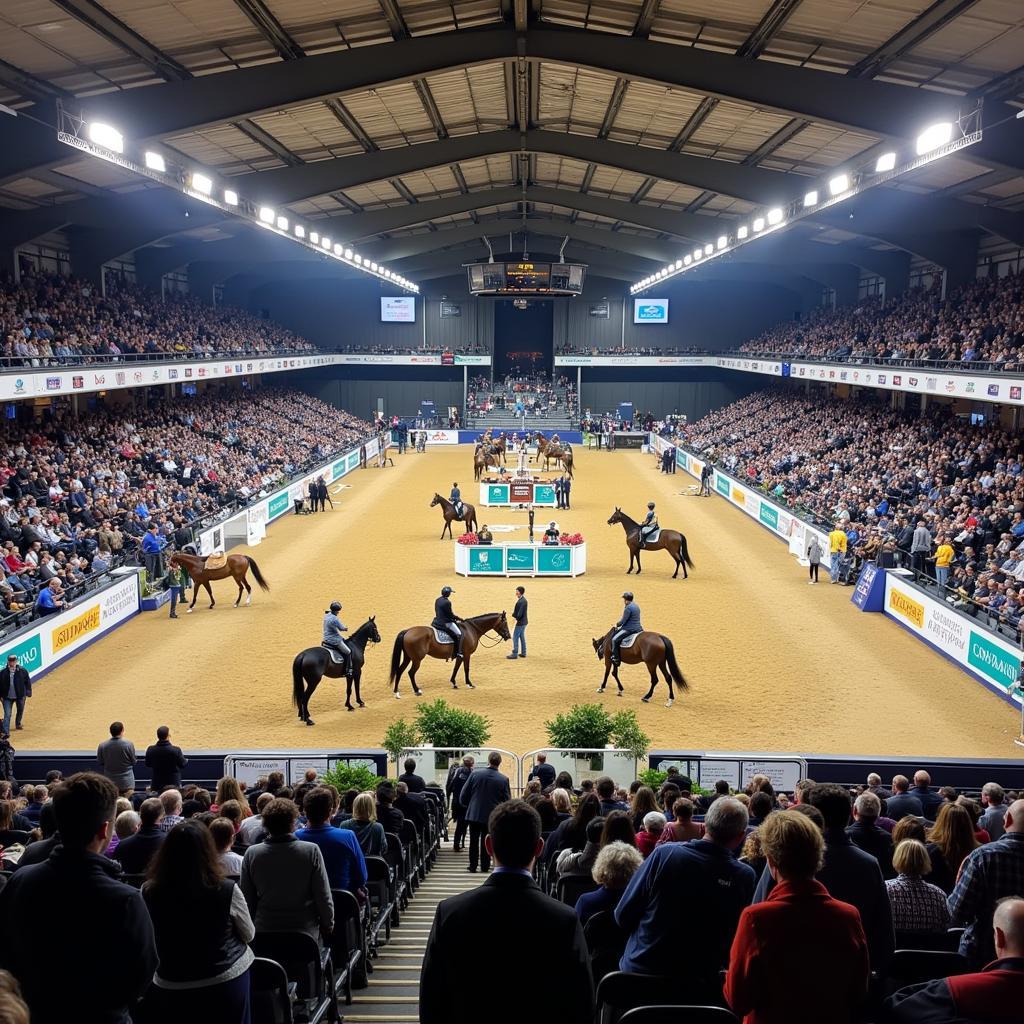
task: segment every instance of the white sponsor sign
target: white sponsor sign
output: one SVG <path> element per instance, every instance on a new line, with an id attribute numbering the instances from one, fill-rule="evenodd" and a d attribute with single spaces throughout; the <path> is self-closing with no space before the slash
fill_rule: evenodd
<path id="1" fill-rule="evenodd" d="M 453 445 L 458 444 L 459 431 L 455 430 L 438 429 L 427 432 L 427 445 Z"/>
<path id="2" fill-rule="evenodd" d="M 556 366 L 714 366 L 718 363 L 713 357 L 699 356 L 666 356 L 594 355 L 559 355 L 553 360 Z"/>
<path id="3" fill-rule="evenodd" d="M 283 757 L 238 757 L 230 756 L 225 759 L 225 773 L 230 775 L 249 786 L 254 786 L 260 777 L 264 777 L 275 771 L 287 773 L 288 759 Z"/>
<path id="4" fill-rule="evenodd" d="M 324 757 L 296 757 L 290 759 L 289 768 L 290 773 L 289 784 L 294 785 L 304 781 L 305 772 L 311 769 L 315 771 L 319 777 L 329 769 L 328 757 Z"/>
<path id="5" fill-rule="evenodd" d="M 806 770 L 800 761 L 790 760 L 743 760 L 741 764 L 741 785 L 745 786 L 755 775 L 762 775 L 767 777 L 776 791 L 793 792 L 797 783 Z"/>

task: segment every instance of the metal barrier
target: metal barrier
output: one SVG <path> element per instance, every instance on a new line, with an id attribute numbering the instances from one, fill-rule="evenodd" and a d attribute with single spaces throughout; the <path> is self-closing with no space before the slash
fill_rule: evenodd
<path id="1" fill-rule="evenodd" d="M 460 764 L 464 756 L 474 757 L 475 767 L 486 767 L 489 753 L 497 751 L 502 757 L 502 773 L 508 776 L 513 797 L 522 793 L 522 760 L 518 755 L 501 748 L 487 746 L 476 748 L 443 748 L 422 746 L 403 749 L 396 763 L 396 776 L 404 771 L 403 762 L 409 757 L 416 762 L 415 773 L 424 778 L 428 784 L 436 784 L 445 790 L 450 770 Z"/>
<path id="2" fill-rule="evenodd" d="M 223 759 L 223 774 L 232 776 L 250 786 L 255 784 L 258 779 L 276 771 L 283 772 L 287 786 L 303 781 L 306 770 L 313 769 L 320 775 L 342 763 L 352 767 L 366 767 L 382 777 L 387 775 L 387 756 L 382 750 L 368 749 L 352 751 L 322 750 L 277 752 L 271 751 L 236 752 L 226 754 Z"/>
<path id="3" fill-rule="evenodd" d="M 617 786 L 626 789 L 636 780 L 638 773 L 638 761 L 630 751 L 607 748 L 599 748 L 570 750 L 555 748 L 541 748 L 521 755 L 521 771 L 526 773 L 522 778 L 521 788 L 524 789 L 536 766 L 538 753 L 545 755 L 547 764 L 555 769 L 556 775 L 566 771 L 572 778 L 572 787 L 578 789 L 583 781 L 593 781 L 602 776 L 609 776 Z"/>
<path id="4" fill-rule="evenodd" d="M 712 789 L 717 781 L 724 780 L 735 790 L 742 790 L 755 775 L 766 775 L 776 791 L 792 792 L 799 779 L 808 777 L 808 760 L 804 755 L 762 754 L 741 752 L 669 751 L 652 751 L 648 755 L 648 767 L 661 771 L 674 767 L 694 783 L 705 789 Z"/>

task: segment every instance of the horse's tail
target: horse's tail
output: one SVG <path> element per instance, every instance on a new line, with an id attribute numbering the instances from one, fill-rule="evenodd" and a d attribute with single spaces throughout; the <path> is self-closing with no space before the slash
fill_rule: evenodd
<path id="1" fill-rule="evenodd" d="M 404 639 L 407 631 L 403 629 L 396 637 L 394 644 L 390 667 L 389 678 L 389 683 L 394 684 L 397 680 L 402 658 Z"/>
<path id="2" fill-rule="evenodd" d="M 294 659 L 292 668 L 293 680 L 293 703 L 297 710 L 301 710 L 301 702 L 304 691 L 304 680 L 302 666 L 304 652 L 300 652 Z"/>
<path id="3" fill-rule="evenodd" d="M 675 656 L 673 643 L 667 636 L 661 635 L 661 639 L 665 645 L 666 653 L 666 661 L 671 677 L 680 690 L 688 690 L 689 686 L 682 673 L 679 667 Z"/>
<path id="4" fill-rule="evenodd" d="M 255 560 L 250 556 L 248 556 L 248 560 L 249 566 L 257 583 L 263 591 L 269 591 L 269 585 L 265 580 Z"/>
<path id="5" fill-rule="evenodd" d="M 695 567 L 688 553 L 688 547 L 686 538 L 684 534 L 680 533 L 680 557 L 687 567 L 691 569 Z"/>

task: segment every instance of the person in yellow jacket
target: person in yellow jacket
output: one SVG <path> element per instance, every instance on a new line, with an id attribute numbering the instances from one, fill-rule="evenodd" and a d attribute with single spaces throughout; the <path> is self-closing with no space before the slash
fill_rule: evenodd
<path id="1" fill-rule="evenodd" d="M 936 579 L 940 589 L 945 588 L 950 574 L 950 566 L 955 554 L 953 548 L 950 544 L 948 537 L 943 535 L 938 538 L 938 546 L 934 556 L 935 564 Z"/>
<path id="2" fill-rule="evenodd" d="M 847 535 L 837 524 L 829 534 L 830 568 L 831 584 L 837 584 L 839 577 L 841 557 L 847 552 Z"/>

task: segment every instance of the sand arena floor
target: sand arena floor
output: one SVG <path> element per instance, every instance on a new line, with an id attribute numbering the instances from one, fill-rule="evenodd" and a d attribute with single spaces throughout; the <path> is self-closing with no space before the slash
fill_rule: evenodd
<path id="1" fill-rule="evenodd" d="M 653 456 L 578 450 L 572 511 L 557 513 L 561 528 L 583 532 L 588 542 L 588 573 L 580 578 L 525 580 L 530 606 L 527 661 L 506 662 L 507 644 L 477 653 L 472 666 L 476 691 L 449 687 L 450 664 L 428 660 L 418 678 L 427 699 L 440 696 L 490 717 L 494 744 L 519 752 L 545 745 L 544 720 L 575 702 L 602 700 L 611 709 L 634 708 L 656 747 L 795 752 L 1014 757 L 1017 715 L 1010 707 L 882 616 L 856 613 L 847 588 L 806 585 L 806 574 L 767 531 L 722 501 L 683 495 L 692 479 L 658 474 Z M 440 585 L 452 583 L 456 612 L 468 616 L 513 606 L 516 581 L 454 577 L 452 541 L 439 541 L 441 510 L 427 507 L 435 490 L 447 494 L 454 479 L 472 501 L 471 450 L 462 446 L 396 457 L 394 468 L 357 470 L 334 495 L 335 510 L 315 517 L 284 517 L 254 553 L 272 589 L 235 611 L 232 583 L 215 584 L 218 606 L 210 612 L 202 595 L 193 614 L 170 622 L 166 612 L 142 614 L 40 681 L 15 744 L 20 749 L 87 749 L 106 736 L 109 721 L 120 717 L 138 747 L 151 742 L 157 725 L 168 723 L 181 746 L 194 749 L 376 747 L 389 720 L 412 711 L 415 700 L 405 679 L 402 701 L 393 700 L 386 676 L 392 643 L 399 629 L 428 622 Z M 353 629 L 375 613 L 384 643 L 369 650 L 362 694 L 368 707 L 350 714 L 343 707 L 343 680 L 322 682 L 310 705 L 316 727 L 302 727 L 291 707 L 291 661 L 300 649 L 318 644 L 323 610 L 334 597 L 344 602 L 343 621 Z M 617 617 L 626 585 L 635 591 L 645 626 L 670 635 L 692 689 L 667 710 L 663 683 L 649 706 L 640 702 L 648 677 L 641 667 L 623 667 L 624 698 L 594 694 L 602 672 L 590 642 Z M 671 579 L 672 561 L 666 552 L 646 553 L 642 577 L 627 577 L 628 555 L 621 527 L 605 525 L 616 504 L 637 517 L 650 499 L 656 500 L 662 525 L 685 531 L 696 567 L 687 581 Z M 526 513 L 479 508 L 485 523 L 522 525 L 511 539 L 525 538 Z"/>

